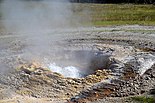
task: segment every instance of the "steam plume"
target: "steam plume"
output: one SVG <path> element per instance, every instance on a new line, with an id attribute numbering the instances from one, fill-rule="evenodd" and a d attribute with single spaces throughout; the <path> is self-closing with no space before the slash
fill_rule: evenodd
<path id="1" fill-rule="evenodd" d="M 49 48 L 51 48 L 49 42 L 55 39 L 56 38 L 52 36 L 53 34 L 48 34 L 47 32 L 54 29 L 59 28 L 71 27 L 71 23 L 74 17 L 73 18 L 73 13 L 71 9 L 72 6 L 71 5 L 68 0 L 3 0 L 1 4 L 1 10 L 2 14 L 3 24 L 4 25 L 6 30 L 10 32 L 19 33 L 21 36 L 21 41 L 26 42 L 25 44 L 26 44 L 25 52 L 30 54 L 29 56 L 32 58 L 36 58 L 40 57 L 43 58 L 44 56 L 49 54 Z M 49 36 L 50 35 L 50 37 L 46 37 Z"/>
<path id="2" fill-rule="evenodd" d="M 49 64 L 55 62 L 50 60 L 53 56 L 54 54 L 58 55 L 63 54 L 63 51 L 59 50 L 59 54 L 55 52 L 58 52 L 53 49 L 54 48 L 58 48 L 57 42 L 53 42 L 59 40 L 56 36 L 54 32 L 53 32 L 55 29 L 58 30 L 66 28 L 81 26 L 79 22 L 84 19 L 74 13 L 73 6 L 69 1 L 70 0 L 3 0 L 0 6 L 0 8 L 2 15 L 3 24 L 7 32 L 11 32 L 11 33 L 20 35 L 20 39 L 21 43 L 25 46 L 22 49 L 24 55 L 21 57 L 31 62 L 35 60 L 46 65 L 47 66 L 45 62 L 47 61 Z M 70 66 L 65 67 L 67 68 L 63 67 L 67 70 L 70 71 L 71 69 L 78 72 L 75 67 Z M 52 71 L 54 67 L 54 66 L 61 71 L 61 68 L 58 68 L 58 66 L 52 65 Z M 59 38 L 62 38 L 60 37 L 64 34 L 61 34 Z M 73 75 L 75 76 L 73 77 L 78 76 L 73 74 Z M 62 62 L 58 61 L 60 65 L 60 63 Z"/>

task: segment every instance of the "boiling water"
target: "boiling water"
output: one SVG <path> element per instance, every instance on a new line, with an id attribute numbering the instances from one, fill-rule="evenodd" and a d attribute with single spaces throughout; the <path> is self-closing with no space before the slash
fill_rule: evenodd
<path id="1" fill-rule="evenodd" d="M 55 64 L 57 63 L 51 63 L 50 65 L 49 63 L 49 68 L 51 71 L 59 73 L 66 77 L 78 78 L 83 76 L 82 71 L 79 70 L 79 68 L 72 66 L 62 67 Z"/>
<path id="2" fill-rule="evenodd" d="M 79 78 L 84 77 L 88 75 L 93 74 L 96 70 L 100 69 L 104 69 L 107 68 L 107 63 L 108 65 L 110 55 L 103 52 L 96 51 L 90 50 L 79 50 L 75 51 L 63 51 L 63 53 L 58 54 L 51 60 L 46 60 L 46 67 L 50 69 L 52 72 L 56 72 L 61 74 L 66 77 Z"/>

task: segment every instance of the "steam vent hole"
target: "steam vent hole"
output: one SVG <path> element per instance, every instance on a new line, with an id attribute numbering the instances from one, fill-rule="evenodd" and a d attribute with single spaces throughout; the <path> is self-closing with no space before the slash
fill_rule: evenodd
<path id="1" fill-rule="evenodd" d="M 95 50 L 89 51 L 91 50 L 81 50 L 71 51 L 67 50 L 69 51 L 64 51 L 63 54 L 61 53 L 58 55 L 60 56 L 54 57 L 53 63 L 52 61 L 49 65 L 49 67 L 51 71 L 59 73 L 66 77 L 79 78 L 84 77 L 91 74 L 95 73 L 96 70 L 102 69 L 106 69 L 108 64 L 110 55 L 104 52 Z"/>

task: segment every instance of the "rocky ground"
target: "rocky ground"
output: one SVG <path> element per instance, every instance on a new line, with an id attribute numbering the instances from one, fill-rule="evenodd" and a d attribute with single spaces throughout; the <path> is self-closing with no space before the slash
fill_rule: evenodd
<path id="1" fill-rule="evenodd" d="M 101 54 L 96 54 L 100 56 L 103 53 L 105 53 L 110 56 L 104 64 L 104 68 L 95 68 L 93 74 L 91 74 L 81 78 L 75 78 L 65 77 L 62 75 L 49 70 L 49 68 L 42 67 L 41 63 L 36 63 L 28 62 L 23 59 L 26 54 L 24 48 L 28 45 L 26 45 L 24 40 L 21 41 L 21 37 L 20 33 L 15 33 L 1 32 L 0 39 L 0 59 L 1 70 L 0 87 L 0 102 L 5 103 L 9 103 L 13 102 L 18 103 L 38 103 L 42 102 L 53 103 L 73 102 L 78 103 L 92 102 L 97 103 L 114 103 L 135 102 L 126 98 L 137 95 L 144 95 L 148 93 L 155 88 L 155 53 L 154 55 L 155 47 L 155 26 L 148 26 L 130 25 L 128 26 L 115 26 L 111 27 L 89 28 L 83 28 L 62 30 L 54 31 L 55 35 L 49 35 L 49 38 L 55 38 L 54 42 L 51 40 L 51 50 L 57 50 L 57 48 L 63 50 L 76 51 L 80 50 L 85 51 L 87 50 L 92 51 L 94 50 Z M 100 64 L 95 59 L 94 64 Z M 58 43 L 60 45 L 53 46 Z M 54 59 L 56 57 L 52 55 Z M 96 67 L 94 66 L 91 65 L 91 67 Z"/>

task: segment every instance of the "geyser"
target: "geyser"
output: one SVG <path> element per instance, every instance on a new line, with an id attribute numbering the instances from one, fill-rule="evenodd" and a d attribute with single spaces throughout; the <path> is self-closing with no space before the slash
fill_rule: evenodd
<path id="1" fill-rule="evenodd" d="M 79 68 L 73 66 L 61 67 L 56 65 L 56 63 L 53 63 L 49 64 L 50 71 L 51 70 L 53 70 L 51 71 L 59 73 L 66 77 L 70 77 L 75 78 L 83 77 L 84 73 L 83 75 L 82 71 L 79 70 Z"/>
<path id="2" fill-rule="evenodd" d="M 67 77 L 79 78 L 84 77 L 91 74 L 95 73 L 96 70 L 102 69 L 106 69 L 109 62 L 109 57 L 112 56 L 104 52 L 95 50 L 78 50 L 72 51 L 66 50 L 68 51 L 63 51 L 63 54 L 56 55 L 56 57 L 53 57 L 52 60 L 48 61 L 45 63 L 48 69 L 49 67 L 51 71 L 60 73 L 61 74 Z"/>
<path id="3" fill-rule="evenodd" d="M 35 61 L 42 63 L 45 63 L 44 58 L 46 58 L 48 62 L 49 61 L 48 65 L 52 70 L 57 72 L 64 73 L 65 76 L 77 77 L 82 77 L 85 75 L 89 74 L 89 72 L 93 72 L 91 70 L 87 71 L 86 69 L 91 68 L 87 66 L 89 65 L 90 66 L 92 58 L 92 53 L 85 52 L 83 53 L 80 52 L 79 54 L 74 52 L 74 53 L 69 52 L 62 58 L 56 59 L 53 55 L 53 54 L 57 54 L 58 56 L 56 57 L 62 57 L 58 55 L 63 55 L 63 53 L 62 49 L 59 49 L 57 42 L 60 38 L 65 37 L 61 35 L 57 38 L 56 34 L 52 31 L 59 30 L 57 31 L 64 29 L 69 28 L 74 26 L 75 27 L 79 25 L 79 21 L 81 21 L 81 17 L 77 15 L 75 16 L 71 3 L 67 0 L 3 0 L 0 5 L 0 9 L 2 16 L 2 22 L 4 27 L 7 32 L 10 32 L 16 35 L 16 34 L 21 36 L 20 37 L 18 41 L 20 41 L 21 45 L 24 44 L 21 51 L 23 55 L 20 55 L 21 58 L 25 60 L 29 63 Z M 64 71 L 69 72 L 71 73 L 66 75 Z M 78 72 L 78 76 L 75 74 L 74 76 L 74 72 Z M 56 53 L 56 52 L 58 52 L 59 50 L 60 54 Z M 58 51 L 54 49 L 52 48 L 56 48 Z M 78 66 L 82 64 L 82 67 Z M 81 73 L 82 70 L 85 73 Z M 71 57 L 66 57 L 69 56 Z"/>

